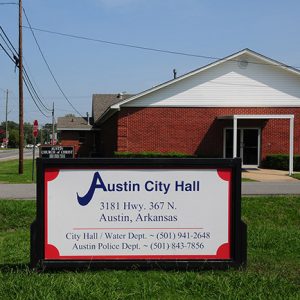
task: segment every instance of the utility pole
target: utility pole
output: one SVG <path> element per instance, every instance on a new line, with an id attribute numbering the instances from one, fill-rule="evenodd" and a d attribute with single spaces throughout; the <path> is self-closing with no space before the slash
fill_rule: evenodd
<path id="1" fill-rule="evenodd" d="M 54 145 L 54 124 L 55 120 L 54 115 L 54 102 L 53 102 L 52 117 L 52 143 L 50 144 Z"/>
<path id="2" fill-rule="evenodd" d="M 6 148 L 8 148 L 8 140 L 9 136 L 8 131 L 8 90 L 6 90 L 6 126 L 5 124 L 6 128 L 5 130 L 6 142 Z"/>
<path id="3" fill-rule="evenodd" d="M 19 174 L 23 174 L 23 159 L 24 137 L 24 126 L 23 121 L 24 121 L 23 94 L 23 57 L 22 50 L 23 52 L 22 45 L 22 0 L 19 0 Z"/>

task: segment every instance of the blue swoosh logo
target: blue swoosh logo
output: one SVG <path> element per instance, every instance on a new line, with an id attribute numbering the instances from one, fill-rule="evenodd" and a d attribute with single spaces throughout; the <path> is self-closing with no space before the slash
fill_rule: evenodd
<path id="1" fill-rule="evenodd" d="M 82 206 L 86 206 L 92 199 L 96 188 L 101 188 L 104 190 L 102 191 L 107 191 L 107 189 L 99 173 L 100 172 L 95 172 L 93 178 L 92 182 L 88 191 L 84 196 L 79 196 L 78 191 L 77 194 L 77 199 L 78 203 Z"/>

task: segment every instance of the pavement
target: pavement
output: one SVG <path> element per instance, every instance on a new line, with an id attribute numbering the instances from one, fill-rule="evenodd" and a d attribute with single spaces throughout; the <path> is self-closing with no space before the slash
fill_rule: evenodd
<path id="1" fill-rule="evenodd" d="M 35 199 L 36 197 L 36 184 L 0 184 L 0 199 Z"/>
<path id="2" fill-rule="evenodd" d="M 18 159 L 19 155 L 19 150 L 17 149 L 2 149 L 4 150 L 0 150 L 0 162 L 9 160 Z M 32 158 L 33 154 L 33 149 L 24 149 L 24 159 L 28 159 Z M 39 153 L 39 151 L 37 148 L 35 152 L 35 157 L 38 157 Z"/>
<path id="3" fill-rule="evenodd" d="M 242 195 L 274 195 L 272 196 L 279 195 L 300 195 L 300 180 L 296 180 L 299 182 L 246 182 L 242 182 Z"/>
<path id="4" fill-rule="evenodd" d="M 242 177 L 254 180 L 257 180 L 254 182 L 242 182 L 242 195 L 300 195 L 300 180 L 295 179 L 288 176 L 288 172 L 284 171 L 273 170 L 263 169 L 247 169 L 242 171 Z M 0 184 L 0 199 L 36 199 L 36 184 Z"/>
<path id="5" fill-rule="evenodd" d="M 242 178 L 245 178 L 261 182 L 296 182 L 300 183 L 298 179 L 293 178 L 289 176 L 288 171 L 277 170 L 267 169 L 243 169 L 242 174 Z"/>

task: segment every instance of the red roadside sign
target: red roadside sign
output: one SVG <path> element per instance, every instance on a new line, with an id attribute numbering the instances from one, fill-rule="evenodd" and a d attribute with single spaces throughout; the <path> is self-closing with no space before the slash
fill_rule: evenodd
<path id="1" fill-rule="evenodd" d="M 38 121 L 36 120 L 34 120 L 33 127 L 33 134 L 35 138 L 37 137 L 38 133 Z"/>

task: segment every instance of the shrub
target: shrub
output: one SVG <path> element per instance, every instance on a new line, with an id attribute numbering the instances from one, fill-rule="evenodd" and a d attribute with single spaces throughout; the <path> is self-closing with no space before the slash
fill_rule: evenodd
<path id="1" fill-rule="evenodd" d="M 115 152 L 114 155 L 115 157 L 124 158 L 188 158 L 194 157 L 196 156 L 192 155 L 182 153 L 172 152 L 167 153 L 153 152 L 140 152 L 136 153 L 132 152 Z"/>
<path id="2" fill-rule="evenodd" d="M 270 169 L 287 170 L 289 170 L 289 155 L 285 154 L 274 154 L 270 155 L 267 155 L 265 159 L 262 162 L 262 167 Z M 300 171 L 300 155 L 295 155 L 294 158 L 294 170 L 296 171 Z"/>

